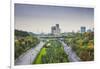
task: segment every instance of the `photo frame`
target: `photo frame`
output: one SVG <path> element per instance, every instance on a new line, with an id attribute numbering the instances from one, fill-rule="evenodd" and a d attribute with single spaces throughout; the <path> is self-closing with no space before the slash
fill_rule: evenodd
<path id="1" fill-rule="evenodd" d="M 35 57 L 34 60 L 35 62 L 37 62 L 36 64 L 41 64 L 42 65 L 41 63 L 38 63 L 38 59 L 35 58 L 38 57 L 40 58 L 38 55 L 41 55 L 40 51 L 41 52 L 42 48 L 39 48 L 39 52 L 36 52 L 37 53 L 37 55 L 35 54 L 36 56 L 33 56 L 32 55 L 30 57 L 28 57 L 29 58 L 29 62 L 28 63 L 31 63 L 31 64 L 20 64 L 19 62 L 17 65 L 15 61 L 15 50 L 16 48 L 15 48 L 15 43 L 14 42 L 15 42 L 15 39 L 20 40 L 20 37 L 22 40 L 23 41 L 26 40 L 26 43 L 27 43 L 27 41 L 29 39 L 29 40 L 32 40 L 30 39 L 31 37 L 25 37 L 25 39 L 22 37 L 25 36 L 25 33 L 27 35 L 25 27 L 31 28 L 32 29 L 32 27 L 31 26 L 32 26 L 32 24 L 31 25 L 28 25 L 26 24 L 26 26 L 25 26 L 25 24 L 23 24 L 21 25 L 21 24 L 19 24 L 17 25 L 17 15 L 18 15 L 18 17 L 22 15 L 24 17 L 29 15 L 29 18 L 30 16 L 32 17 L 31 15 L 34 15 L 34 19 L 28 20 L 25 19 L 26 21 L 25 22 L 27 22 L 27 21 L 32 21 L 33 20 L 33 23 L 35 20 L 39 21 L 39 19 L 38 18 L 40 18 L 40 17 L 43 18 L 43 12 L 46 12 L 44 13 L 45 16 L 44 16 L 45 18 L 44 19 L 47 19 L 48 21 L 47 22 L 49 22 L 49 18 L 47 19 L 47 17 L 51 17 L 52 18 L 52 16 L 54 17 L 55 19 L 57 19 L 57 20 L 51 20 L 51 23 L 52 21 L 55 21 L 55 23 L 52 24 L 51 26 L 49 23 L 47 23 L 43 20 L 45 22 L 43 26 L 41 24 L 39 25 L 37 24 L 37 22 L 36 22 L 36 24 L 35 23 L 33 27 L 38 27 L 39 28 L 39 30 L 34 30 L 35 32 L 39 32 L 39 33 L 37 33 L 39 37 L 40 36 L 40 33 L 41 33 L 41 35 L 43 35 L 43 36 L 40 37 L 40 38 L 45 38 L 46 39 L 46 41 L 48 41 L 47 38 L 50 38 L 51 39 L 51 38 L 57 38 L 56 40 L 60 39 L 61 41 L 58 41 L 61 42 L 64 47 L 63 48 L 63 50 L 65 53 L 62 53 L 62 54 L 67 54 L 67 55 L 70 54 L 70 53 L 73 55 L 73 57 L 76 57 L 77 59 L 74 59 L 69 57 L 68 58 L 70 58 L 70 61 L 69 61 L 69 59 L 68 59 L 68 62 L 71 62 L 71 63 L 76 62 L 78 60 L 79 61 L 78 63 L 80 63 L 80 58 L 76 56 L 76 54 L 75 53 L 71 53 L 71 52 L 73 52 L 72 48 L 69 47 L 65 47 L 66 45 L 62 41 L 66 42 L 62 39 L 66 37 L 66 38 L 69 38 L 69 37 L 64 36 L 66 34 L 66 31 L 61 32 L 63 27 L 64 28 L 65 25 L 67 24 L 64 24 L 64 26 L 63 25 L 61 25 L 62 23 L 60 23 L 59 19 L 60 20 L 60 16 L 63 17 L 64 20 L 64 16 L 65 14 L 64 14 L 66 10 L 66 8 L 71 8 L 72 9 L 73 8 L 75 10 L 75 12 L 73 12 L 73 14 L 75 17 L 73 18 L 72 19 L 75 19 L 76 18 L 76 19 L 79 18 L 79 20 L 81 20 L 82 17 L 80 17 L 80 16 L 84 16 L 85 19 L 85 14 L 87 14 L 88 13 L 89 16 L 86 15 L 88 21 L 88 18 L 90 18 L 90 21 L 89 22 L 92 22 L 92 24 L 91 25 L 93 25 L 91 29 L 90 28 L 88 28 L 88 32 L 93 32 L 92 34 L 87 35 L 87 36 L 90 36 L 91 35 L 91 40 L 93 39 L 93 41 L 90 41 L 90 43 L 87 44 L 87 45 L 90 44 L 92 47 L 89 48 L 93 48 L 93 50 L 92 50 L 93 53 L 92 55 L 93 55 L 93 57 L 92 57 L 93 59 L 91 61 L 94 61 L 94 7 L 87 7 L 85 6 L 85 7 L 78 7 L 78 6 L 76 6 L 74 7 L 74 6 L 66 6 L 64 5 L 64 6 L 63 5 L 58 5 L 56 4 L 56 5 L 46 5 L 45 4 L 43 5 L 43 4 L 35 4 L 33 3 L 33 4 L 31 4 L 29 3 L 29 4 L 26 4 L 26 2 L 25 3 L 17 3 L 15 2 L 13 3 L 13 1 L 12 1 L 12 5 L 11 6 L 12 6 L 12 9 L 11 10 L 12 10 L 12 13 L 11 13 L 11 26 L 12 27 L 11 30 L 12 31 L 11 34 L 13 35 L 11 36 L 11 68 L 23 68 L 25 66 L 27 68 L 27 67 L 33 67 L 34 65 L 32 65 L 32 63 L 34 64 L 32 61 L 33 60 L 32 57 Z M 76 28 L 78 28 L 76 31 L 79 32 L 78 30 L 80 30 L 80 33 L 82 33 L 82 34 L 85 33 L 87 31 L 87 27 L 84 27 L 87 26 L 87 24 L 84 26 L 84 23 L 83 23 L 83 26 L 81 25 L 81 26 L 78 26 Z M 43 30 L 46 30 L 46 27 L 45 27 L 46 26 L 46 24 L 49 24 L 49 28 L 48 29 L 49 29 L 50 36 L 49 37 L 47 37 L 47 35 L 46 34 L 44 34 L 46 32 L 47 33 L 48 31 L 43 31 Z M 73 27 L 73 30 L 71 30 L 71 33 L 69 32 L 70 35 L 74 34 L 75 35 L 76 32 L 74 31 L 76 29 Z M 31 10 L 32 11 L 30 7 L 34 7 L 35 6 L 35 11 L 34 14 L 32 12 L 29 12 Z M 65 63 L 65 64 L 68 64 L 66 63 L 67 61 L 66 59 L 65 62 L 64 62 L 64 60 L 62 60 L 62 59 L 65 59 L 62 57 L 61 62 L 57 62 L 57 63 Z M 80 9 L 86 9 L 86 10 L 83 10 L 83 13 L 82 14 L 80 13 L 80 15 L 78 15 L 79 14 L 79 12 L 77 11 L 78 10 L 82 12 Z M 55 57 L 54 57 L 53 60 L 50 60 L 50 61 L 52 61 L 51 63 L 49 62 L 46 63 L 46 64 L 50 63 L 52 65 L 52 63 L 56 63 L 56 62 L 53 62 L 53 61 Z M 45 46 L 45 48 L 43 49 L 44 52 L 45 48 L 48 48 L 48 46 L 50 45 L 49 43 L 47 43 L 47 46 Z M 20 55 L 21 57 L 25 56 L 24 52 L 21 53 Z M 34 35 L 32 34 L 32 30 L 30 31 L 28 30 L 28 33 L 30 33 L 31 35 Z M 49 8 L 54 8 L 50 10 L 55 10 L 56 12 L 53 11 L 49 12 L 50 11 Z M 63 38 L 59 34 L 59 33 L 63 33 L 64 35 L 63 36 Z M 59 15 L 57 15 L 57 12 L 62 14 L 62 15 L 59 16 Z M 70 26 L 75 26 L 76 24 L 74 25 L 73 23 L 71 24 L 69 23 L 70 24 Z M 86 40 L 86 39 L 81 39 L 81 36 L 79 41 Z M 25 15 L 25 13 L 27 13 L 27 12 L 24 12 L 28 10 L 28 15 Z M 30 47 L 27 51 L 25 51 L 27 53 L 27 52 L 30 53 L 28 50 L 32 48 Z M 41 28 L 39 28 L 40 27 L 44 28 L 42 31 L 42 32 L 40 32 L 41 31 Z M 69 16 L 70 17 L 68 20 L 70 20 L 69 22 L 71 21 L 71 16 Z M 18 60 L 18 62 L 22 61 L 21 59 Z M 79 39 L 74 37 L 74 36 L 73 39 Z M 32 54 L 34 55 L 34 51 L 30 51 L 33 52 Z M 27 7 L 28 6 L 28 8 L 25 9 L 25 6 Z M 83 22 L 85 20 L 83 19 L 83 21 L 80 21 L 80 22 Z M 19 29 L 19 30 L 15 30 L 15 28 Z M 19 36 L 19 34 L 18 33 L 20 33 L 21 34 L 21 36 Z M 75 12 L 78 13 L 74 15 Z M 52 44 L 52 42 L 54 42 L 54 41 L 51 41 L 51 44 Z M 68 51 L 69 48 L 71 52 Z M 40 7 L 40 10 L 36 8 L 39 8 Z M 86 36 L 86 34 L 83 35 L 83 36 Z M 45 40 L 43 40 L 41 39 L 43 41 L 45 42 Z M 66 43 L 70 45 L 70 43 Z M 36 51 L 38 51 L 36 47 Z M 21 56 L 22 54 L 24 54 L 23 56 Z M 59 57 L 61 56 L 61 54 L 59 56 L 57 55 Z M 23 60 L 23 62 L 25 62 L 25 60 Z M 63 11 L 59 10 L 62 9 Z M 37 19 L 35 19 L 36 17 L 37 16 Z M 18 59 L 19 55 L 17 56 Z M 78 8 L 78 9 L 75 9 L 75 8 Z M 49 10 L 49 11 L 46 11 L 46 10 Z M 70 12 L 74 10 L 69 11 Z M 52 12 L 52 15 L 50 13 Z M 57 17 L 59 17 L 58 20 Z M 17 36 L 15 36 L 15 33 Z M 66 41 L 69 41 L 70 39 Z M 59 48 L 57 52 L 59 51 Z M 41 19 L 40 22 L 42 21 Z M 35 25 L 37 24 L 38 26 Z M 25 43 L 23 42 L 22 44 Z M 22 7 L 21 9 L 20 7 Z M 41 9 L 41 7 L 43 8 Z M 19 7 L 20 9 L 18 9 Z M 29 10 L 28 8 L 30 8 Z M 42 10 L 44 8 L 44 10 Z M 45 8 L 47 9 L 45 10 Z M 64 8 L 63 10 L 62 8 Z M 38 10 L 37 12 L 36 10 Z M 58 11 L 56 11 L 57 9 Z M 60 13 L 59 11 L 61 11 Z M 90 12 L 91 10 L 92 12 Z M 20 12 L 22 13 L 20 14 Z M 31 13 L 30 15 L 29 13 Z M 53 14 L 54 12 L 55 14 Z M 70 13 L 70 15 L 72 14 Z M 91 13 L 90 15 L 89 13 Z M 36 13 L 37 15 L 35 15 Z M 53 16 L 53 15 L 55 15 L 55 16 Z M 79 16 L 78 18 L 77 16 Z M 92 21 L 91 19 L 93 19 Z M 62 19 L 61 21 L 63 21 Z M 35 28 L 33 28 L 33 29 L 35 29 Z M 93 45 L 91 45 L 93 43 Z M 52 49 L 50 49 L 51 51 Z M 20 51 L 18 50 L 18 52 Z M 60 54 L 61 52 L 59 52 Z M 59 61 L 58 59 L 57 61 Z M 87 59 L 86 61 L 88 61 Z M 24 29 L 23 26 L 24 26 Z M 82 36 L 82 35 L 79 35 Z M 82 37 L 85 38 L 85 37 Z M 76 41 L 76 40 L 73 40 Z M 89 39 L 88 42 L 89 42 Z M 55 44 L 56 42 L 54 43 Z M 56 53 L 55 53 L 54 56 Z M 50 59 L 51 57 L 50 58 L 48 57 Z M 79 9 L 79 8 L 81 8 Z M 89 9 L 91 9 L 89 10 Z M 39 12 L 39 11 L 41 11 Z M 84 13 L 85 12 L 85 14 Z M 19 26 L 17 27 L 17 26 Z M 52 30 L 50 31 L 50 30 Z M 45 32 L 43 33 L 43 32 Z M 34 38 L 32 37 L 32 38 Z M 88 37 L 88 38 L 90 38 Z M 79 42 L 79 43 L 81 43 Z M 52 51 L 54 53 L 54 52 Z M 90 53 L 92 53 L 90 52 Z M 46 7 L 47 7 L 47 8 Z M 17 9 L 16 8 L 17 8 Z M 24 9 L 23 8 L 24 8 Z M 23 10 L 22 9 L 23 9 Z M 56 9 L 56 10 L 55 9 Z M 88 10 L 87 9 L 88 9 Z M 20 11 L 19 10 L 20 10 Z M 34 11 L 34 10 L 33 10 Z M 41 12 L 42 12 L 42 13 Z M 62 12 L 62 13 L 61 12 Z M 86 12 L 87 12 L 87 13 Z M 46 13 L 47 13 L 47 14 Z M 38 15 L 39 14 L 39 15 Z M 45 14 L 46 14 L 46 15 Z M 49 15 L 48 14 L 49 14 Z M 63 16 L 62 16 L 63 15 Z M 75 16 L 76 15 L 76 16 Z M 91 16 L 92 15 L 92 16 Z M 56 16 L 56 17 L 55 17 Z M 27 17 L 26 18 L 27 18 Z M 22 18 L 23 19 L 23 18 Z M 20 19 L 19 19 L 20 20 Z M 66 19 L 65 19 L 66 20 Z M 23 20 L 24 21 L 24 20 Z M 72 21 L 73 21 L 73 20 Z M 78 21 L 77 22 L 78 22 Z M 28 22 L 29 23 L 29 22 Z M 90 24 L 89 25 L 90 25 Z M 41 26 L 40 26 L 41 25 Z M 21 27 L 20 27 L 21 26 Z M 61 27 L 62 26 L 62 27 Z M 45 28 L 44 28 L 45 27 Z M 79 28 L 78 28 L 79 27 Z M 70 28 L 71 29 L 71 28 Z M 25 30 L 24 30 L 25 29 Z M 61 31 L 60 31 L 61 30 Z M 67 31 L 68 31 L 68 30 Z M 17 33 L 16 33 L 17 32 Z M 51 32 L 51 33 L 50 33 Z M 21 33 L 22 33 L 22 34 Z M 52 33 L 52 34 L 51 34 Z M 36 35 L 36 34 L 35 35 Z M 45 35 L 45 36 L 44 35 Z M 52 35 L 52 36 L 51 35 Z M 51 38 L 50 37 L 51 37 Z M 54 40 L 55 40 L 55 39 Z M 19 41 L 18 41 L 19 42 Z M 37 42 L 38 43 L 38 42 Z M 84 43 L 83 44 L 84 44 Z M 45 44 L 44 44 L 45 45 Z M 52 46 L 52 45 L 51 45 Z M 65 45 L 65 46 L 64 46 Z M 43 46 L 44 47 L 44 46 Z M 61 49 L 61 48 L 60 48 Z M 84 50 L 83 50 L 84 51 Z M 49 52 L 48 52 L 49 53 Z M 66 56 L 66 55 L 65 56 Z M 42 56 L 41 57 L 42 57 Z M 90 58 L 91 58 L 91 57 Z M 31 60 L 30 60 L 31 59 Z M 39 59 L 40 60 L 40 59 Z M 72 59 L 72 60 L 71 59 Z M 19 61 L 20 60 L 20 61 Z M 36 60 L 37 60 L 37 61 Z M 48 60 L 49 61 L 49 60 Z M 62 61 L 63 61 L 63 62 Z M 44 63 L 43 64 L 44 64 Z"/>

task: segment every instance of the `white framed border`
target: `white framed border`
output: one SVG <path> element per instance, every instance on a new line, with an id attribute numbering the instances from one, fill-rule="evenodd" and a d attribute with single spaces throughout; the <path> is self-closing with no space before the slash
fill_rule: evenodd
<path id="1" fill-rule="evenodd" d="M 64 0 L 63 1 L 59 0 L 59 1 L 54 0 L 52 3 L 52 1 L 48 1 L 36 0 L 15 0 L 11 1 L 11 9 L 10 7 L 11 11 L 10 15 L 11 14 L 10 20 L 11 18 L 10 23 L 11 21 L 10 25 L 11 24 L 10 28 L 11 30 L 10 29 L 11 34 L 10 32 L 11 36 L 11 42 L 10 40 L 11 44 L 11 48 L 10 52 L 11 56 L 10 61 L 11 59 L 10 64 L 11 69 L 24 69 L 22 68 L 27 69 L 31 69 L 35 68 L 36 69 L 45 68 L 46 65 L 47 69 L 49 66 L 50 68 L 51 69 L 53 66 L 54 68 L 59 67 L 58 69 L 61 69 L 63 65 L 64 66 L 67 64 L 68 68 L 71 68 L 69 66 L 73 65 L 71 66 L 73 66 L 73 69 L 75 65 L 85 66 L 83 65 L 87 66 L 87 64 L 94 64 L 95 62 L 96 61 L 82 62 L 75 62 L 69 63 L 63 63 L 49 64 L 45 64 L 39 65 L 41 64 L 33 65 L 21 65 L 15 66 L 14 63 L 14 5 L 15 3 L 22 4 L 27 4 L 40 5 L 44 5 L 59 6 L 73 7 L 77 7 L 90 8 L 95 8 L 95 6 L 92 1 L 91 3 L 90 1 L 89 6 L 86 2 L 81 1 L 84 3 L 85 3 L 87 4 L 81 4 L 81 2 L 77 1 L 79 2 L 74 3 L 72 2 L 73 0 L 72 1 L 68 1 L 68 2 Z M 61 68 L 60 66 L 61 64 Z"/>

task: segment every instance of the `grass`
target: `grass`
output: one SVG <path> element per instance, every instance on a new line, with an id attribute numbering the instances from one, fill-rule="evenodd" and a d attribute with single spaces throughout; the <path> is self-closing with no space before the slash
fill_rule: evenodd
<path id="1" fill-rule="evenodd" d="M 46 53 L 46 48 L 42 48 L 36 59 L 33 63 L 34 64 L 42 64 L 42 60 L 41 60 L 43 55 L 47 54 Z"/>
<path id="2" fill-rule="evenodd" d="M 51 40 L 47 42 L 41 50 L 39 54 L 38 53 L 37 57 L 33 63 L 34 64 L 43 64 L 48 63 L 46 64 L 51 63 L 57 63 L 68 62 L 68 59 L 66 53 L 65 53 L 62 45 L 59 41 L 55 40 Z"/>

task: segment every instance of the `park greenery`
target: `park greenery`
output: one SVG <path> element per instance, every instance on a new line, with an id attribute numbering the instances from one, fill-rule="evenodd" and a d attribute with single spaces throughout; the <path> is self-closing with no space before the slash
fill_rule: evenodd
<path id="1" fill-rule="evenodd" d="M 70 35 L 69 34 L 66 38 L 65 36 L 65 40 L 64 40 L 66 44 L 69 44 L 67 45 L 72 47 L 72 48 L 80 58 L 82 61 L 90 61 L 94 60 L 94 33 L 92 32 L 86 32 L 84 33 L 74 33 Z"/>
<path id="2" fill-rule="evenodd" d="M 31 35 L 27 32 L 25 31 L 15 30 L 15 39 L 14 43 L 15 45 L 14 50 L 15 48 L 14 52 L 15 50 L 15 59 L 19 57 L 19 56 L 31 48 L 35 46 L 39 43 L 39 41 L 36 37 Z"/>
<path id="3" fill-rule="evenodd" d="M 82 61 L 90 61 L 94 60 L 94 32 L 77 33 L 72 32 L 74 33 L 68 33 L 67 36 L 62 37 L 65 39 L 63 41 L 69 46 L 71 46 L 72 50 L 77 54 Z M 43 47 L 40 51 L 35 59 L 35 61 L 33 61 L 33 64 L 44 64 L 48 63 L 46 64 L 51 63 L 60 63 L 69 62 L 68 57 L 68 56 L 64 51 L 64 47 L 63 47 L 61 42 L 59 42 L 59 39 L 55 39 L 55 40 L 52 38 L 48 38 L 44 41 L 45 43 L 45 45 Z M 15 30 L 14 34 L 15 36 L 14 44 L 15 44 L 14 50 L 15 52 L 15 60 L 22 54 L 29 50 L 29 49 L 34 47 L 40 42 L 38 38 L 33 33 L 19 30 Z"/>
<path id="4" fill-rule="evenodd" d="M 49 40 L 43 47 L 38 55 L 36 59 L 33 63 L 34 64 L 39 64 L 52 63 L 57 63 L 68 62 L 68 57 L 64 51 L 64 49 L 62 45 L 59 41 L 55 40 Z"/>

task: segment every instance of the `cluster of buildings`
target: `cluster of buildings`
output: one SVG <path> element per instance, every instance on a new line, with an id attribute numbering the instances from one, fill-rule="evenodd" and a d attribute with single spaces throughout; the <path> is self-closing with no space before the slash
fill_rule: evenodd
<path id="1" fill-rule="evenodd" d="M 93 32 L 95 30 L 93 29 L 87 29 L 87 31 L 85 26 L 82 26 L 80 29 L 81 34 L 82 33 L 87 32 Z"/>
<path id="2" fill-rule="evenodd" d="M 51 27 L 51 34 L 54 35 L 59 36 L 61 31 L 60 26 L 59 28 L 59 24 L 55 24 L 57 25 Z"/>
<path id="3" fill-rule="evenodd" d="M 61 30 L 59 26 L 59 24 L 55 24 L 57 25 L 51 27 L 51 34 L 57 36 L 59 36 L 61 34 Z M 93 32 L 95 30 L 93 29 L 86 29 L 86 27 L 85 26 L 81 26 L 80 29 L 80 33 L 89 32 Z"/>

